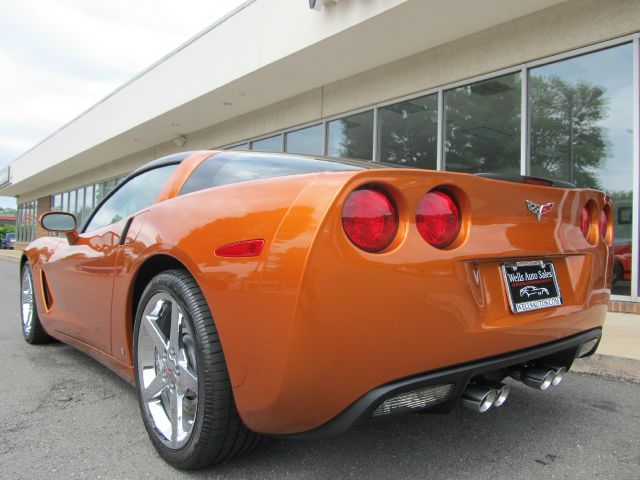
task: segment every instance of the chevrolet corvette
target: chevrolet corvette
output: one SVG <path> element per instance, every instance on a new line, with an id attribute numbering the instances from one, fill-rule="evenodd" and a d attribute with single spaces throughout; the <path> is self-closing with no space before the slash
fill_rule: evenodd
<path id="1" fill-rule="evenodd" d="M 82 350 L 134 385 L 143 422 L 153 445 L 164 459 L 178 468 L 193 469 L 227 460 L 255 449 L 265 436 L 288 438 L 326 438 L 339 435 L 354 424 L 405 412 L 448 412 L 460 405 L 482 412 L 504 405 L 512 388 L 522 384 L 543 391 L 558 384 L 575 359 L 593 354 L 599 342 L 610 294 L 613 265 L 612 204 L 607 194 L 557 181 L 518 175 L 458 173 L 399 168 L 380 163 L 252 152 L 202 151 L 177 154 L 153 161 L 133 172 L 97 206 L 82 227 L 69 212 L 45 212 L 38 221 L 52 236 L 38 238 L 25 249 L 21 262 L 21 320 L 24 339 L 33 345 L 56 339 Z"/>

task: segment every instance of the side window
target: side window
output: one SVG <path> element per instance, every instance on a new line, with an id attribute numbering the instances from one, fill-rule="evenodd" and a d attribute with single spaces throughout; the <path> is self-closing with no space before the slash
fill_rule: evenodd
<path id="1" fill-rule="evenodd" d="M 89 231 L 109 225 L 153 204 L 157 196 L 169 177 L 175 169 L 177 165 L 170 165 L 151 170 L 141 174 L 133 178 L 123 185 L 103 204 L 98 209 L 85 229 L 85 231 Z"/>

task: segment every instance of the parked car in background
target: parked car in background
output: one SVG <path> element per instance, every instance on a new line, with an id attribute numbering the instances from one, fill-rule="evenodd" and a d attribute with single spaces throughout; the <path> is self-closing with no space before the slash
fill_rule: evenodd
<path id="1" fill-rule="evenodd" d="M 620 281 L 629 281 L 631 276 L 631 244 L 630 240 L 625 242 L 617 243 L 613 245 L 614 257 L 614 262 L 613 279 L 612 283 L 616 283 Z"/>
<path id="2" fill-rule="evenodd" d="M 611 199 L 604 193 L 557 181 L 512 175 L 479 175 L 389 167 L 383 163 L 248 152 L 204 152 L 177 154 L 150 162 L 130 175 L 100 203 L 80 230 L 73 215 L 62 212 L 45 212 L 39 223 L 49 232 L 66 234 L 35 239 L 25 250 L 21 260 L 21 315 L 24 340 L 35 345 L 54 337 L 85 351 L 135 385 L 143 422 L 156 449 L 171 465 L 188 470 L 223 461 L 258 447 L 263 435 L 302 439 L 334 437 L 363 420 L 416 411 L 451 412 L 459 403 L 480 413 L 503 404 L 510 392 L 507 377 L 542 391 L 559 384 L 574 360 L 596 351 L 608 305 L 613 264 Z"/>
<path id="3" fill-rule="evenodd" d="M 15 247 L 16 240 L 15 235 L 17 234 L 13 233 L 9 233 L 7 234 L 6 234 L 4 240 L 3 238 L 2 247 L 4 249 L 14 249 Z"/>

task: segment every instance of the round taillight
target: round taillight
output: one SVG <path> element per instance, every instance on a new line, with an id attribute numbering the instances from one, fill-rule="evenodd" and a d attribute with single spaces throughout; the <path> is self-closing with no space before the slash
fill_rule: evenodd
<path id="1" fill-rule="evenodd" d="M 600 214 L 599 223 L 599 230 L 601 235 L 603 239 L 605 239 L 607 235 L 608 224 L 609 222 L 608 216 L 608 212 L 604 209 L 603 209 Z"/>
<path id="2" fill-rule="evenodd" d="M 370 252 L 376 252 L 382 250 L 390 244 L 395 237 L 398 227 L 398 219 L 397 210 L 391 199 L 382 192 L 369 188 L 364 188 L 351 192 L 344 203 L 342 214 L 342 223 L 345 232 L 350 241 L 363 250 Z"/>
<path id="3" fill-rule="evenodd" d="M 582 211 L 580 219 L 580 227 L 584 237 L 588 239 L 589 235 L 590 225 L 590 212 L 589 207 L 585 206 Z"/>
<path id="4" fill-rule="evenodd" d="M 437 248 L 444 248 L 450 245 L 458 236 L 461 226 L 460 210 L 454 199 L 448 194 L 442 191 L 437 190 L 428 192 L 421 200 L 418 206 L 416 216 L 416 224 L 419 232 L 426 242 Z"/>

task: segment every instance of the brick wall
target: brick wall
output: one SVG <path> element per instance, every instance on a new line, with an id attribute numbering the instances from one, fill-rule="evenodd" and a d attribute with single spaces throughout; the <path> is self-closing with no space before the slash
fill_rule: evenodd
<path id="1" fill-rule="evenodd" d="M 41 227 L 39 220 L 40 216 L 45 213 L 51 209 L 51 197 L 49 196 L 38 198 L 37 203 L 37 214 L 38 220 L 36 224 L 35 237 L 37 238 L 48 235 L 47 231 Z"/>

